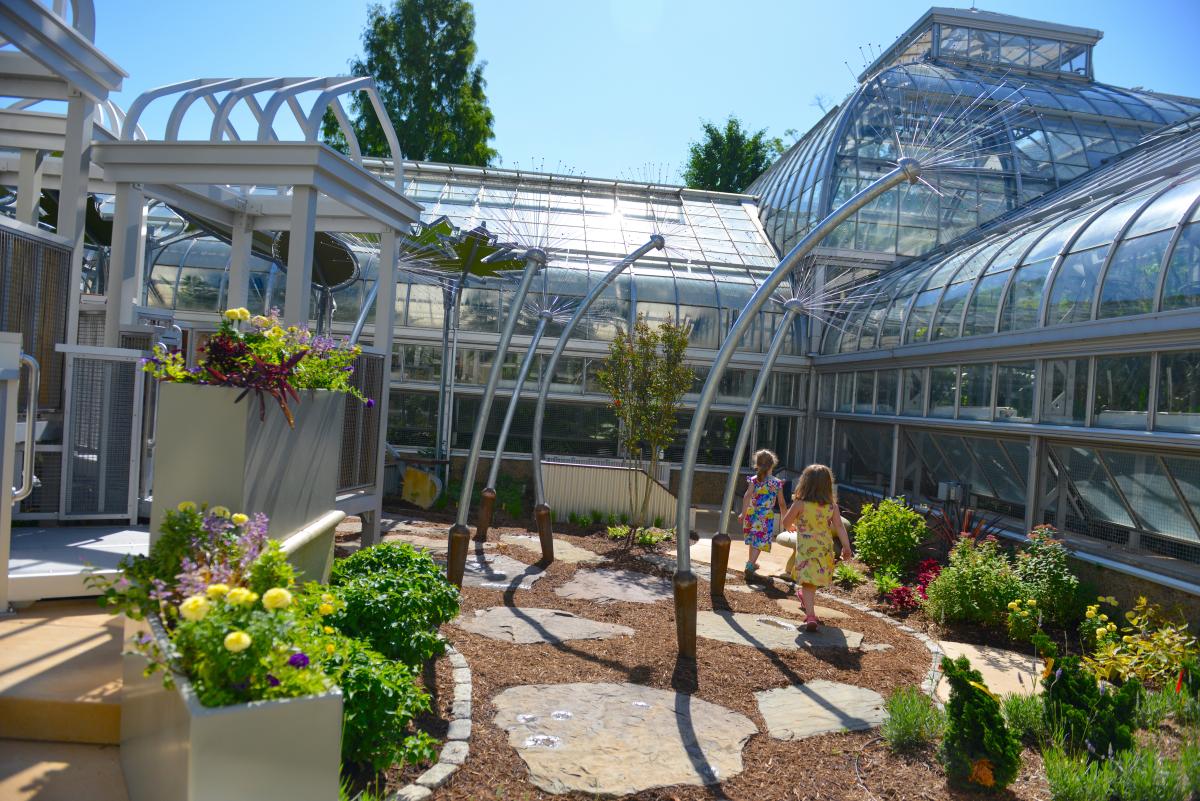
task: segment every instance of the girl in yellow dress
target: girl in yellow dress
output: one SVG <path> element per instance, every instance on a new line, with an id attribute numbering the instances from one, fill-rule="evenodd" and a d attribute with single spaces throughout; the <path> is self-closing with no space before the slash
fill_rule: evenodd
<path id="1" fill-rule="evenodd" d="M 836 500 L 832 472 L 826 465 L 813 464 L 805 468 L 797 484 L 792 505 L 785 514 L 781 524 L 785 530 L 795 525 L 797 532 L 796 556 L 793 578 L 800 588 L 796 593 L 806 613 L 805 630 L 815 633 L 820 623 L 815 614 L 815 592 L 817 587 L 828 586 L 832 580 L 834 569 L 834 554 L 830 544 L 832 536 L 835 532 L 842 544 L 841 555 L 844 561 L 853 558 L 849 541 Z"/>

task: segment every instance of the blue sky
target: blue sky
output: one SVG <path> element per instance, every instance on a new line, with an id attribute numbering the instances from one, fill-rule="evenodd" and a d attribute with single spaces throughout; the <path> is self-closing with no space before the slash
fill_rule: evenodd
<path id="1" fill-rule="evenodd" d="M 603 177 L 674 181 L 703 120 L 721 121 L 732 112 L 750 126 L 781 136 L 786 129 L 806 130 L 823 115 L 814 99 L 838 103 L 852 88 L 868 48 L 885 48 L 933 3 L 904 0 L 830 3 L 796 0 L 476 0 L 478 57 L 486 61 L 487 96 L 496 118 L 494 143 L 504 166 L 569 172 Z M 154 0 L 97 0 L 97 44 L 130 74 L 116 100 L 126 107 L 137 94 L 155 86 L 196 77 L 305 76 L 344 74 L 349 59 L 358 53 L 368 3 L 357 0 L 213 0 L 195 3 Z M 1058 0 L 990 0 L 980 8 L 1103 30 L 1106 34 L 1095 50 L 1095 76 L 1106 83 L 1200 97 L 1200 72 L 1193 67 L 1200 26 L 1200 4 L 1192 0 Z"/>

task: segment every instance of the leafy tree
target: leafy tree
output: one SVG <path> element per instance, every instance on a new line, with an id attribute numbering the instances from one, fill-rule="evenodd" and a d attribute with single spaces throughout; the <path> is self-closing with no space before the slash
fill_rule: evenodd
<path id="1" fill-rule="evenodd" d="M 599 381 L 611 398 L 611 406 L 620 422 L 619 440 L 638 471 L 645 470 L 648 455 L 650 476 L 655 475 L 660 453 L 674 441 L 676 434 L 676 415 L 683 395 L 693 384 L 694 370 L 684 364 L 683 359 L 688 342 L 689 325 L 675 323 L 669 318 L 656 328 L 652 328 L 640 314 L 631 334 L 620 330 L 611 345 L 609 358 L 598 374 Z M 646 482 L 641 499 L 637 497 L 636 484 L 631 483 L 632 532 L 636 532 L 646 522 L 650 495 L 650 483 Z"/>
<path id="2" fill-rule="evenodd" d="M 476 63 L 475 22 L 472 5 L 465 0 L 396 0 L 389 11 L 380 5 L 370 6 L 363 38 L 364 58 L 350 61 L 352 75 L 373 77 L 385 110 L 391 119 L 405 158 L 487 166 L 499 156 L 488 144 L 493 137 L 493 116 L 484 93 L 483 63 Z M 387 141 L 372 106 L 364 94 L 357 93 L 352 102 L 353 127 L 364 155 L 389 156 Z M 326 113 L 322 134 L 328 144 L 346 153 L 346 143 L 332 114 Z"/>
<path id="3" fill-rule="evenodd" d="M 750 134 L 736 117 L 730 116 L 722 129 L 710 122 L 703 123 L 703 134 L 701 141 L 692 143 L 689 148 L 689 159 L 682 175 L 686 185 L 693 188 L 729 192 L 741 192 L 768 167 L 772 160 L 782 152 L 783 142 L 779 138 L 769 139 L 765 128 Z"/>

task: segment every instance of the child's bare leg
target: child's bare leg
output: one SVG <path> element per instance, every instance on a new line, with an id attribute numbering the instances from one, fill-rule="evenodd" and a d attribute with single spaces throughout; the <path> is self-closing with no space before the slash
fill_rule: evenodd
<path id="1" fill-rule="evenodd" d="M 815 593 L 816 589 L 815 585 L 804 583 L 801 588 L 802 592 L 802 599 L 806 613 L 809 618 L 816 619 L 815 612 Z"/>
<path id="2" fill-rule="evenodd" d="M 748 560 L 751 564 L 756 565 L 759 558 L 760 551 L 757 547 L 753 546 L 749 546 L 749 556 Z"/>

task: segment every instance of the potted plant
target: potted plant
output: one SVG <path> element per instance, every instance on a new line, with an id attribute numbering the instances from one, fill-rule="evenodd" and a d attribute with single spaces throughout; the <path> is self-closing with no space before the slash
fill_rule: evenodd
<path id="1" fill-rule="evenodd" d="M 276 542 L 267 539 L 267 518 L 230 513 L 226 508 L 199 509 L 187 501 L 165 515 L 162 534 L 147 556 L 126 561 L 121 578 L 97 580 L 105 606 L 128 617 L 135 647 L 124 654 L 121 712 L 121 761 L 132 801 L 193 801 L 242 798 L 327 801 L 338 796 L 343 698 L 326 663 L 336 654 L 339 638 L 324 619 L 337 611 L 333 595 L 320 596 L 317 604 L 300 602 L 305 595 L 293 587 L 294 573 Z"/>
<path id="2" fill-rule="evenodd" d="M 182 354 L 159 347 L 143 368 L 161 381 L 157 415 L 151 527 L 152 539 L 161 528 L 167 512 L 189 497 L 204 497 L 231 508 L 258 509 L 271 520 L 271 537 L 283 540 L 334 507 L 343 423 L 343 400 L 347 393 L 372 406 L 349 382 L 360 348 L 292 326 L 284 328 L 275 314 L 252 317 L 246 308 L 226 310 L 221 327 L 205 343 L 198 366 L 189 369 Z"/>

